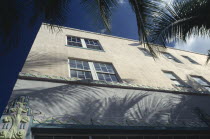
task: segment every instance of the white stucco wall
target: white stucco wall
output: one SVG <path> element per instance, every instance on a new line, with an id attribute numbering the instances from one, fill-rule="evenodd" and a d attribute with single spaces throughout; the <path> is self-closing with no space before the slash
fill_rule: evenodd
<path id="1" fill-rule="evenodd" d="M 205 64 L 207 56 L 174 49 L 169 49 L 169 48 L 165 50 L 184 63 L 179 63 L 173 62 L 167 59 L 160 55 L 158 59 L 154 61 L 153 57 L 148 57 L 143 54 L 138 48 L 144 46 L 139 45 L 138 41 L 131 40 L 119 38 L 93 33 L 71 29 L 63 28 L 62 32 L 56 33 L 52 33 L 43 25 L 38 34 L 30 54 L 26 62 L 22 72 L 43 74 L 50 75 L 54 75 L 58 76 L 69 77 L 68 58 L 77 59 L 81 59 L 91 61 L 95 61 L 112 63 L 116 69 L 122 81 L 134 84 L 137 84 L 155 87 L 162 87 L 169 88 L 173 87 L 171 81 L 163 74 L 162 70 L 172 71 L 183 80 L 186 82 L 190 82 L 189 75 L 195 75 L 202 76 L 210 82 L 210 66 Z M 99 40 L 105 52 L 70 47 L 66 46 L 66 35 L 78 36 L 78 37 L 94 39 Z M 201 65 L 191 64 L 188 60 L 184 59 L 181 55 L 186 55 L 198 62 Z"/>

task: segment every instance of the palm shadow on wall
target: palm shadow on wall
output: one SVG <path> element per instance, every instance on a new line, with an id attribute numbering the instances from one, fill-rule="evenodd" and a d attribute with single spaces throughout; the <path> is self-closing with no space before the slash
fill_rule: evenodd
<path id="1" fill-rule="evenodd" d="M 179 95 L 154 92 L 139 91 L 133 90 L 134 91 L 129 91 L 125 89 L 113 89 L 102 87 L 92 87 L 77 85 L 61 85 L 61 86 L 44 89 L 38 89 L 40 90 L 32 89 L 28 90 L 28 89 L 15 90 L 13 94 L 12 99 L 13 99 L 21 95 L 26 95 L 30 97 L 30 106 L 33 111 L 41 111 L 40 115 L 44 115 L 46 117 L 58 117 L 58 119 L 65 120 L 61 117 L 72 117 L 79 121 L 82 124 L 103 124 L 113 125 L 117 124 L 121 125 L 128 124 L 126 125 L 146 126 L 150 125 L 155 126 L 165 125 L 168 124 L 172 125 L 191 126 L 197 126 L 197 122 L 192 121 L 200 121 L 197 117 L 193 112 L 194 107 L 199 107 L 203 108 L 208 111 L 207 107 L 210 99 L 200 96 Z M 188 123 L 182 123 L 188 119 L 191 125 L 184 125 Z M 203 126 L 202 124 L 199 126 Z"/>
<path id="2" fill-rule="evenodd" d="M 186 83 L 192 87 L 190 88 L 194 89 L 192 90 L 196 92 L 197 90 L 197 92 L 200 91 L 200 93 L 205 93 L 209 94 L 210 92 L 207 91 L 209 90 L 207 90 L 201 85 L 194 80 L 193 80 L 191 76 L 187 76 L 187 78 Z"/>
<path id="3" fill-rule="evenodd" d="M 66 62 L 66 59 L 62 59 L 62 58 L 58 56 L 63 54 L 57 53 L 46 53 L 45 50 L 41 50 L 39 51 L 32 51 L 27 58 L 27 59 L 22 70 L 22 72 L 26 72 L 26 73 L 30 71 L 30 72 L 34 72 L 39 73 L 39 72 L 35 70 L 38 69 L 42 67 L 51 68 L 49 67 L 55 66 L 62 62 Z"/>

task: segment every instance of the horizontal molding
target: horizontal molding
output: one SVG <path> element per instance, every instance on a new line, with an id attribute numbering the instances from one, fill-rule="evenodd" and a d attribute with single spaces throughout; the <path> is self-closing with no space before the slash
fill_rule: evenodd
<path id="1" fill-rule="evenodd" d="M 171 93 L 178 94 L 191 95 L 210 96 L 210 93 L 206 93 L 199 91 L 195 91 L 191 89 L 187 88 L 183 88 L 179 87 L 175 88 L 163 88 L 157 87 L 157 88 L 149 86 L 138 85 L 134 84 L 122 83 L 120 82 L 112 83 L 100 81 L 86 80 L 81 80 L 77 78 L 69 78 L 57 76 L 42 75 L 38 74 L 25 73 L 21 72 L 20 74 L 19 72 L 19 79 L 29 80 L 40 81 L 53 82 L 58 83 L 75 84 L 91 86 L 107 87 L 112 88 L 132 89 L 137 90 L 141 90 L 154 92 L 155 90 L 156 92 Z"/>

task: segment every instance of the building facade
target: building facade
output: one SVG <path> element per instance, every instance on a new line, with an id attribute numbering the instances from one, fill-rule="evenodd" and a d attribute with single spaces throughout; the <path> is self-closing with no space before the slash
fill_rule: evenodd
<path id="1" fill-rule="evenodd" d="M 206 139 L 210 137 L 210 107 L 210 66 L 205 64 L 207 56 L 190 52 L 170 48 L 164 49 L 159 46 L 153 46 L 159 51 L 157 59 L 154 59 L 146 48 L 137 41 L 133 40 L 85 31 L 63 27 L 61 32 L 55 33 L 51 33 L 45 24 L 43 25 L 38 34 L 31 51 L 20 74 L 9 103 L 0 122 L 0 139 L 64 139 L 70 138 L 98 139 L 110 139 L 114 138 L 127 139 L 187 139 Z"/>

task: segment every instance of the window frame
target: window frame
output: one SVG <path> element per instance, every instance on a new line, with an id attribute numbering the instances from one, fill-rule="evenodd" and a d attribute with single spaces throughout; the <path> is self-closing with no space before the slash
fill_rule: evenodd
<path id="1" fill-rule="evenodd" d="M 172 83 L 172 85 L 179 87 L 187 88 L 191 88 L 191 86 L 190 86 L 186 83 L 178 76 L 172 71 L 170 71 L 162 70 L 162 71 L 166 77 L 168 77 L 169 81 L 170 79 Z M 176 78 L 174 79 L 172 79 L 167 76 L 166 74 L 170 74 Z M 174 84 L 173 81 L 175 81 L 179 82 L 180 85 Z"/>
<path id="2" fill-rule="evenodd" d="M 186 59 L 190 62 L 190 63 L 199 65 L 199 63 L 193 59 L 188 56 L 182 55 L 181 56 Z"/>
<path id="3" fill-rule="evenodd" d="M 210 82 L 203 77 L 203 76 L 194 75 L 190 75 L 190 76 L 196 83 L 200 85 L 204 88 L 209 92 L 210 92 L 208 89 L 206 89 L 207 86 L 210 90 Z M 203 85 L 196 81 L 193 77 L 198 78 L 199 78 L 207 84 L 208 85 Z"/>
<path id="4" fill-rule="evenodd" d="M 150 51 L 145 48 L 142 48 L 138 47 L 139 50 L 146 56 L 152 57 L 151 53 L 149 52 Z"/>
<path id="5" fill-rule="evenodd" d="M 100 42 L 99 41 L 99 40 L 87 38 L 81 38 L 84 40 L 85 44 L 87 48 L 87 49 L 91 49 L 100 51 L 104 51 L 104 50 Z M 85 40 L 89 40 L 98 41 L 96 42 L 100 45 L 97 46 L 101 49 L 97 49 L 89 48 L 87 46 L 89 45 L 87 45 Z"/>
<path id="6" fill-rule="evenodd" d="M 99 40 L 87 38 L 79 37 L 71 35 L 66 35 L 66 46 L 79 48 L 84 49 L 91 50 L 100 51 L 104 51 L 104 50 L 100 42 L 99 41 Z M 75 37 L 80 39 L 82 47 L 81 45 L 81 47 L 79 46 L 69 45 L 68 42 L 68 37 Z M 85 40 L 85 39 L 90 40 L 97 41 L 99 45 L 97 46 L 101 49 L 88 48 L 86 43 Z"/>
<path id="7" fill-rule="evenodd" d="M 173 62 L 179 63 L 183 63 L 181 61 L 170 53 L 166 52 L 161 52 L 165 58 L 170 59 L 168 60 L 173 60 Z M 169 58 L 165 55 L 168 55 L 172 57 L 170 58 Z"/>
<path id="8" fill-rule="evenodd" d="M 111 63 L 104 62 L 98 61 L 90 61 L 82 59 L 70 58 L 68 58 L 68 63 L 69 77 L 72 78 L 74 77 L 71 77 L 71 69 L 74 70 L 79 70 L 81 69 L 79 69 L 71 68 L 70 64 L 70 60 L 76 60 L 88 62 L 90 69 L 91 70 L 82 70 L 80 71 L 89 71 L 91 74 L 92 75 L 92 81 L 101 81 L 103 82 L 103 80 L 99 80 L 99 78 L 97 74 L 98 73 L 104 74 L 115 75 L 115 76 L 117 80 L 116 82 L 112 81 L 108 82 L 110 81 L 104 81 L 104 82 L 113 83 L 119 83 L 123 81 L 121 79 L 113 64 Z M 111 65 L 114 72 L 114 73 L 99 71 L 96 70 L 94 63 L 107 64 Z M 91 80 L 91 79 L 83 79 L 86 80 Z"/>
<path id="9" fill-rule="evenodd" d="M 90 72 L 92 77 L 92 79 L 83 79 L 86 80 L 93 80 L 93 75 L 92 74 L 90 65 L 88 61 L 84 61 L 87 62 L 88 62 L 89 67 L 90 69 L 89 70 L 76 68 L 71 68 L 70 63 L 70 59 L 68 59 L 68 64 L 69 76 L 71 79 L 71 70 L 81 71 L 86 72 Z M 71 59 L 74 60 L 82 61 L 84 60 L 76 59 Z M 80 77 L 79 79 L 81 79 Z"/>
<path id="10" fill-rule="evenodd" d="M 80 37 L 68 35 L 66 35 L 66 45 L 69 46 L 70 46 L 74 47 L 83 48 L 83 45 Z M 79 38 L 81 43 L 81 47 L 80 46 L 70 45 L 68 44 L 69 40 L 68 42 L 68 37 L 72 37 Z"/>

